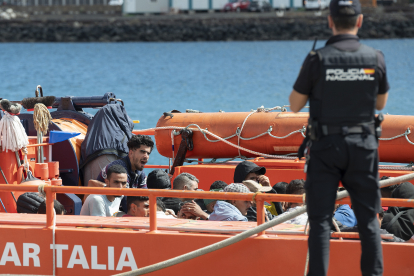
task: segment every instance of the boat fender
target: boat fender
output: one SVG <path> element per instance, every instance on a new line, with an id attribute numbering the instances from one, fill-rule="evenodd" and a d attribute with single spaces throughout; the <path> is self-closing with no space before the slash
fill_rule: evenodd
<path id="1" fill-rule="evenodd" d="M 44 200 L 45 199 L 38 194 L 39 193 L 30 192 L 26 192 L 18 197 L 17 202 L 17 212 L 20 213 L 32 213 L 36 214 L 40 205 Z"/>

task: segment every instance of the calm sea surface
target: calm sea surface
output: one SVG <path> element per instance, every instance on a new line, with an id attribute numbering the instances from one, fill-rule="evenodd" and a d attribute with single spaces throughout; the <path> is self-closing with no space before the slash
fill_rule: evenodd
<path id="1" fill-rule="evenodd" d="M 68 96 L 102 95 L 106 92 L 113 92 L 124 101 L 131 119 L 142 121 L 135 128 L 153 128 L 164 111 L 194 109 L 205 112 L 230 111 L 249 111 L 261 106 L 270 107 L 288 104 L 288 97 L 303 60 L 312 47 L 312 41 L 276 41 L 272 42 L 208 42 L 186 43 L 20 43 L 10 43 L 0 44 L 0 97 L 12 100 L 20 100 L 25 97 L 33 96 L 37 84 L 42 85 L 45 95 Z M 414 101 L 414 39 L 397 39 L 395 40 L 364 40 L 366 44 L 382 50 L 386 58 L 388 79 L 391 86 L 389 100 L 384 112 L 392 114 L 413 115 Z M 150 164 L 168 164 L 168 160 L 154 151 L 150 159 Z M 93 114 L 97 110 L 86 110 Z M 322 46 L 324 42 L 320 41 L 317 46 Z"/>

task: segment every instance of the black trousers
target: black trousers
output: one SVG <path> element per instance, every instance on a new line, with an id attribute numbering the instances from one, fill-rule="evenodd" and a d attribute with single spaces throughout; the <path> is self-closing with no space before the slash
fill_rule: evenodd
<path id="1" fill-rule="evenodd" d="M 313 141 L 310 150 L 310 156 L 305 187 L 310 229 L 308 242 L 309 250 L 309 276 L 327 275 L 329 260 L 330 232 L 337 190 L 340 180 L 350 195 L 353 209 L 357 219 L 361 242 L 362 251 L 361 260 L 361 267 L 362 275 L 383 275 L 382 249 L 377 214 L 380 208 L 380 194 L 378 180 L 378 165 L 377 142 L 373 135 L 352 134 L 348 136 L 336 135 L 324 136 L 318 141 Z"/>

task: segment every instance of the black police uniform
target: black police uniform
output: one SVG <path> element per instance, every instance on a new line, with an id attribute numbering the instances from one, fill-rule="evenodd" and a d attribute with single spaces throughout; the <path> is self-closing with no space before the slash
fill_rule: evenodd
<path id="1" fill-rule="evenodd" d="M 306 58 L 294 87 L 297 92 L 309 96 L 310 108 L 310 117 L 313 121 L 312 126 L 316 127 L 316 140 L 309 140 L 309 161 L 307 167 L 307 179 L 305 184 L 307 199 L 307 209 L 310 225 L 309 248 L 310 258 L 308 275 L 326 275 L 328 269 L 330 232 L 335 201 L 339 180 L 350 194 L 353 208 L 357 218 L 362 247 L 361 270 L 363 275 L 382 275 L 383 269 L 381 239 L 376 215 L 380 207 L 380 194 L 378 180 L 378 157 L 377 150 L 378 144 L 373 124 L 375 113 L 376 94 L 386 94 L 389 88 L 386 76 L 385 62 L 382 53 L 360 43 L 358 37 L 353 35 L 338 35 L 330 38 L 325 47 L 310 53 Z"/>

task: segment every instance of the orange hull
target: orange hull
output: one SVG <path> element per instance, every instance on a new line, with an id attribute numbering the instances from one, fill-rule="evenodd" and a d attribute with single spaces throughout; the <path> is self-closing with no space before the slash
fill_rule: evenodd
<path id="1" fill-rule="evenodd" d="M 299 131 L 307 126 L 308 113 L 272 112 L 267 113 L 256 113 L 250 116 L 247 120 L 241 134 L 242 138 L 250 138 L 265 133 L 263 136 L 250 140 L 240 140 L 240 146 L 257 152 L 274 155 L 278 155 L 290 153 L 296 153 L 303 140 L 303 136 Z M 223 138 L 228 137 L 235 134 L 237 129 L 241 127 L 249 112 L 237 112 L 235 113 L 175 113 L 173 118 L 162 116 L 157 123 L 157 127 L 186 127 L 191 124 L 195 124 Z M 239 155 L 238 149 L 222 142 L 208 142 L 200 131 L 194 131 L 193 139 L 194 147 L 193 151 L 187 151 L 186 158 L 231 158 Z M 414 161 L 414 145 L 410 144 L 403 135 L 401 137 L 385 141 L 380 140 L 379 154 L 381 162 L 408 163 Z M 414 116 L 385 115 L 382 138 L 391 138 L 405 133 L 409 128 L 414 130 Z M 157 149 L 160 154 L 168 158 L 172 158 L 172 146 L 171 135 L 172 129 L 156 129 L 155 134 Z M 175 151 L 176 156 L 181 140 L 181 135 L 175 135 L 174 139 Z M 257 155 L 241 150 L 242 155 L 248 157 L 256 157 Z M 227 140 L 237 146 L 238 141 L 237 136 Z M 409 133 L 406 138 L 414 142 L 414 133 Z M 292 134 L 282 139 L 275 138 L 266 133 L 271 128 L 270 135 L 281 137 Z M 206 135 L 209 140 L 217 140 L 213 136 Z"/>
<path id="2" fill-rule="evenodd" d="M 148 218 L 113 218 L 58 216 L 55 243 L 59 245 L 60 251 L 56 256 L 56 275 L 111 275 L 143 267 L 169 259 L 226 239 L 230 235 L 220 234 L 186 233 L 178 231 L 160 231 L 153 233 L 148 231 Z M 256 275 L 260 270 L 260 275 L 303 275 L 307 250 L 307 236 L 267 234 L 263 237 L 254 236 L 241 242 L 175 266 L 152 273 L 149 275 L 186 275 L 193 271 L 197 271 L 197 275 Z M 45 215 L 12 215 L 2 213 L 0 217 L 0 236 L 8 238 L 0 240 L 0 259 L 1 274 L 10 274 L 52 275 L 53 271 L 51 243 L 52 245 L 52 230 L 43 227 L 45 219 Z M 360 255 L 360 242 L 355 240 L 331 240 L 329 275 L 341 276 L 360 275 L 359 261 Z M 411 258 L 414 254 L 414 244 L 383 243 L 385 276 L 404 275 L 411 276 L 414 268 Z M 159 224 L 171 225 L 175 227 L 199 228 L 201 233 L 207 226 L 220 229 L 233 228 L 245 230 L 255 226 L 254 222 L 211 222 L 184 220 L 158 220 Z M 81 227 L 63 226 L 74 222 L 76 218 L 77 223 L 81 223 Z M 10 257 L 5 257 L 5 252 Z"/>

